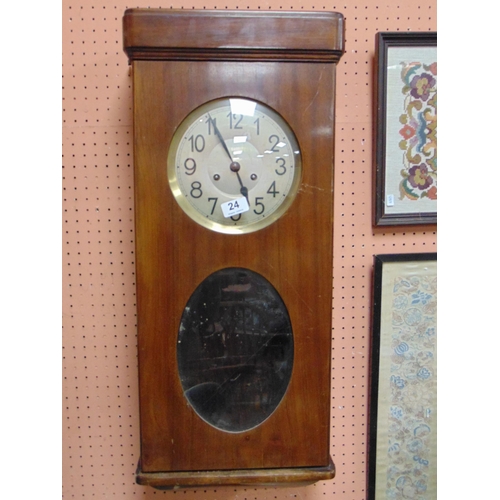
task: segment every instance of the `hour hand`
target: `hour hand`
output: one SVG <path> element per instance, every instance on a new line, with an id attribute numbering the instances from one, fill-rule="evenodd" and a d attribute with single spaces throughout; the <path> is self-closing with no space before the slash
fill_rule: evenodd
<path id="1" fill-rule="evenodd" d="M 239 181 L 241 188 L 240 187 L 240 192 L 246 199 L 249 206 L 250 204 L 248 196 L 248 188 L 244 186 L 243 185 L 241 178 L 238 172 L 237 173 L 238 181 Z"/>
<path id="2" fill-rule="evenodd" d="M 240 168 L 241 168 L 239 163 L 234 161 L 230 164 L 230 170 L 235 173 L 236 173 L 237 178 L 240 185 L 240 193 L 246 198 L 249 205 L 250 205 L 249 199 L 248 196 L 248 189 L 245 185 L 244 187 L 241 177 L 239 173 Z"/>

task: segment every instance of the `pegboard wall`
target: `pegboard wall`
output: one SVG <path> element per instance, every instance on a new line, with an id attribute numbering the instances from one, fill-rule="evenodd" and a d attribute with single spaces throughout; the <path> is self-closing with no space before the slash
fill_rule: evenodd
<path id="1" fill-rule="evenodd" d="M 436 232 L 434 227 L 372 228 L 372 112 L 375 36 L 378 31 L 436 31 L 436 0 L 413 2 L 367 0 L 328 4 L 311 1 L 226 3 L 148 3 L 128 4 L 120 0 L 63 0 L 63 406 L 63 499 L 107 498 L 181 498 L 187 500 L 266 500 L 338 498 L 342 500 L 362 500 L 366 498 L 368 396 L 372 265 L 374 253 L 436 252 Z M 122 15 L 127 7 L 203 9 L 321 10 L 341 12 L 346 18 L 346 51 L 337 68 L 334 260 L 331 396 L 331 453 L 337 469 L 336 479 L 306 487 L 278 488 L 208 487 L 164 492 L 135 484 L 135 472 L 139 456 L 139 423 L 137 369 L 132 140 L 132 91 L 127 58 L 122 49 Z"/>

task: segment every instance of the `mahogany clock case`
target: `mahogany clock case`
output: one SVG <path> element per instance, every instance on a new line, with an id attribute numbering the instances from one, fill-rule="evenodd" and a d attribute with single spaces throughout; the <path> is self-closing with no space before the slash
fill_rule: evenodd
<path id="1" fill-rule="evenodd" d="M 333 157 L 335 66 L 343 52 L 343 16 L 333 13 L 183 11 L 129 9 L 124 15 L 124 47 L 132 64 L 133 80 L 137 300 L 141 438 L 141 460 L 137 479 L 147 484 L 240 483 L 262 480 L 268 482 L 316 480 L 334 477 L 334 467 L 329 455 L 333 202 Z M 201 419 L 187 402 L 178 374 L 177 345 L 180 320 L 189 299 L 200 283 L 213 273 L 226 268 L 243 268 L 259 274 L 275 287 L 288 311 L 293 330 L 294 353 L 292 374 L 285 395 L 274 412 L 258 426 L 242 432 L 223 432 Z M 271 225 L 253 233 L 233 235 L 217 233 L 197 224 L 182 211 L 170 191 L 166 165 L 170 142 L 177 127 L 191 111 L 206 102 L 225 97 L 242 97 L 262 102 L 281 115 L 295 133 L 302 153 L 302 179 L 297 195 L 286 213 Z M 208 473 L 196 480 L 191 471 L 228 471 L 225 477 Z"/>

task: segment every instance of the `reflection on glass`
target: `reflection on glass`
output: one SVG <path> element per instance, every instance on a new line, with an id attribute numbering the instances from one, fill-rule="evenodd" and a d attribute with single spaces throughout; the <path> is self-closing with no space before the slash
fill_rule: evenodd
<path id="1" fill-rule="evenodd" d="M 216 272 L 204 280 L 189 299 L 181 319 L 178 338 L 177 353 L 179 374 L 186 398 L 199 416 L 214 427 L 229 432 L 241 432 L 257 426 L 270 416 L 282 400 L 290 380 L 293 362 L 293 339 L 290 319 L 284 303 L 275 288 L 261 275 L 243 268 L 228 268 Z"/>
<path id="2" fill-rule="evenodd" d="M 230 99 L 231 112 L 236 115 L 241 114 L 241 115 L 254 116 L 256 106 L 256 102 L 254 101 L 243 99 Z"/>

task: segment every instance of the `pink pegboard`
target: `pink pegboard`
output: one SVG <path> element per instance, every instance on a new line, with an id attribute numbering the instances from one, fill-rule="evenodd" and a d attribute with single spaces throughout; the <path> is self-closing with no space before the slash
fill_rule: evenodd
<path id="1" fill-rule="evenodd" d="M 63 495 L 64 499 L 179 497 L 188 500 L 266 500 L 338 498 L 345 500 L 364 500 L 367 463 L 368 376 L 371 314 L 371 285 L 373 254 L 436 251 L 436 234 L 433 227 L 372 229 L 372 112 L 375 35 L 377 31 L 436 31 L 436 3 L 432 1 L 416 4 L 389 0 L 383 4 L 372 2 L 325 5 L 312 2 L 223 4 L 128 4 L 118 1 L 90 2 L 63 0 L 63 329 Z M 299 488 L 206 488 L 161 492 L 135 484 L 135 469 L 140 456 L 136 343 L 131 84 L 127 59 L 122 49 L 122 14 L 128 7 L 196 8 L 282 10 L 328 10 L 340 12 L 346 17 L 346 51 L 337 68 L 335 215 L 332 356 L 331 452 L 338 471 L 335 480 Z"/>

